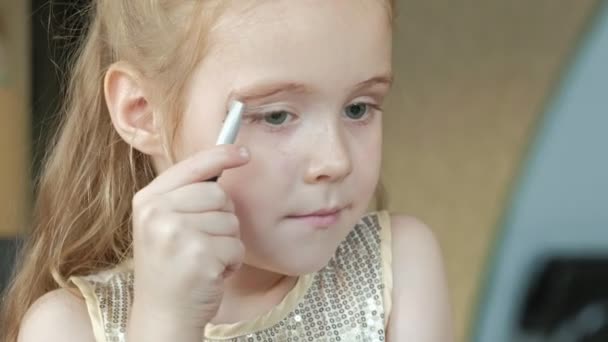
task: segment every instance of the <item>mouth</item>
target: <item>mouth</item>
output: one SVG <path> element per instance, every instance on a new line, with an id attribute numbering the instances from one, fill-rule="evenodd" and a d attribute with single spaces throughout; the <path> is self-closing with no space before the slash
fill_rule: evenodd
<path id="1" fill-rule="evenodd" d="M 330 208 L 325 208 L 314 211 L 301 214 L 297 214 L 286 217 L 293 220 L 300 221 L 317 228 L 323 228 L 328 227 L 337 223 L 343 211 L 347 207 L 334 207 Z"/>
<path id="2" fill-rule="evenodd" d="M 343 207 L 335 207 L 333 208 L 327 208 L 321 209 L 311 212 L 300 214 L 291 215 L 288 217 L 296 218 L 314 216 L 325 216 L 334 215 L 338 213 L 345 208 Z"/>

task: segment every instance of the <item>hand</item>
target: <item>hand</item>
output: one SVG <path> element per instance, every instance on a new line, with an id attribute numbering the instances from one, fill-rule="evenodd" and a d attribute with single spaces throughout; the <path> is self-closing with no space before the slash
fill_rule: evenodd
<path id="1" fill-rule="evenodd" d="M 249 158 L 246 152 L 232 145 L 222 145 L 199 153 L 169 168 L 133 197 L 134 283 L 134 301 L 129 328 L 129 335 L 135 339 L 148 340 L 152 338 L 176 341 L 201 340 L 204 327 L 216 314 L 223 296 L 223 280 L 240 266 L 244 257 L 244 247 L 240 239 L 238 220 L 231 200 L 217 182 L 204 181 L 219 175 L 224 169 L 239 167 L 247 163 Z M 165 326 L 160 331 L 154 330 L 157 325 Z M 181 334 L 185 338 L 176 338 L 175 334 Z"/>

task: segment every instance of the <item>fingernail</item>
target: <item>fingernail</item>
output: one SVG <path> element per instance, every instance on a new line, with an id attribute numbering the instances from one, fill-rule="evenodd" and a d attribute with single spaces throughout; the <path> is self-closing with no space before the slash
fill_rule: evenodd
<path id="1" fill-rule="evenodd" d="M 246 159 L 250 158 L 249 157 L 249 152 L 247 148 L 245 147 L 241 147 L 240 146 L 239 151 L 240 156 Z"/>

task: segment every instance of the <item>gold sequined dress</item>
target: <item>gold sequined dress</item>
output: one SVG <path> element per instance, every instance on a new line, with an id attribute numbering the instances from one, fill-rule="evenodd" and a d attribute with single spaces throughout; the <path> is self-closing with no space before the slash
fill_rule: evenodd
<path id="1" fill-rule="evenodd" d="M 341 244 L 327 266 L 315 273 L 301 276 L 294 287 L 279 304 L 269 312 L 253 320 L 231 324 L 213 325 L 206 326 L 204 342 L 226 341 L 235 342 L 331 341 L 364 342 L 384 341 L 386 324 L 390 313 L 392 284 L 390 219 L 387 211 L 369 213 L 362 218 Z M 128 263 L 111 270 L 88 276 L 72 277 L 72 281 L 84 296 L 97 342 L 126 342 L 125 334 L 128 316 L 133 298 L 133 271 Z"/>

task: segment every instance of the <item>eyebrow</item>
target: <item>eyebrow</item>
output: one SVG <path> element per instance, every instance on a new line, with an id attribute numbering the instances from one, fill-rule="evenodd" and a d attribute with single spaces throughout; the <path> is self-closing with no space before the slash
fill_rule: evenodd
<path id="1" fill-rule="evenodd" d="M 385 74 L 385 75 L 376 76 L 362 82 L 356 85 L 354 89 L 357 91 L 366 88 L 379 84 L 384 85 L 390 88 L 392 86 L 393 82 L 393 76 L 389 74 Z"/>
<path id="2" fill-rule="evenodd" d="M 229 100 L 238 100 L 244 102 L 254 101 L 277 95 L 283 93 L 293 93 L 308 94 L 313 92 L 313 89 L 309 86 L 301 83 L 293 82 L 267 82 L 265 83 L 259 83 L 234 91 L 230 93 Z M 379 84 L 389 87 L 393 84 L 393 76 L 389 74 L 382 74 L 384 75 L 375 76 L 359 83 L 355 85 L 354 90 L 357 91 Z"/>
<path id="3" fill-rule="evenodd" d="M 269 82 L 265 83 L 258 83 L 242 89 L 231 92 L 229 99 L 235 99 L 246 103 L 246 102 L 258 100 L 283 93 L 300 93 L 304 94 L 313 92 L 311 88 L 303 84 L 294 82 Z"/>

